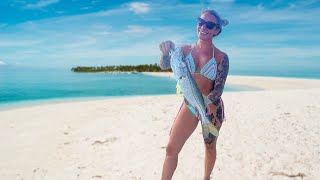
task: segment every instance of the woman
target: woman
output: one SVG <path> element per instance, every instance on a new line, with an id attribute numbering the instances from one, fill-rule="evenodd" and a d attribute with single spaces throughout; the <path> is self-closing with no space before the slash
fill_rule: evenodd
<path id="1" fill-rule="evenodd" d="M 227 54 L 216 48 L 213 44 L 213 38 L 221 33 L 222 27 L 228 24 L 228 20 L 222 20 L 220 16 L 213 10 L 204 10 L 198 20 L 197 30 L 198 40 L 194 45 L 184 45 L 181 47 L 184 55 L 185 60 L 191 73 L 205 99 L 207 106 L 207 115 L 212 118 L 212 122 L 218 130 L 220 130 L 224 117 L 224 109 L 221 97 L 226 79 L 228 74 L 229 64 L 229 60 Z M 171 179 L 176 168 L 178 159 L 178 155 L 186 141 L 197 127 L 198 121 L 197 115 L 192 106 L 191 107 L 185 99 L 173 123 L 171 130 L 168 144 L 166 150 L 166 156 L 162 173 L 162 180 Z M 204 178 L 205 180 L 209 179 L 215 163 L 216 157 L 216 144 L 217 138 L 211 135 L 210 138 L 204 140 L 205 144 L 205 167 Z M 160 67 L 164 70 L 170 68 L 170 57 L 169 52 L 171 48 L 174 48 L 174 43 L 170 41 L 160 43 L 160 49 L 161 53 L 160 58 Z"/>

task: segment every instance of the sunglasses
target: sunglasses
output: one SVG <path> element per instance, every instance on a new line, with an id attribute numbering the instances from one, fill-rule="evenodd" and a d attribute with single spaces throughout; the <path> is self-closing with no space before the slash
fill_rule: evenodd
<path id="1" fill-rule="evenodd" d="M 198 24 L 200 27 L 204 25 L 205 24 L 207 29 L 211 30 L 217 27 L 218 29 L 219 26 L 218 25 L 214 23 L 209 21 L 207 22 L 201 18 L 198 18 Z"/>

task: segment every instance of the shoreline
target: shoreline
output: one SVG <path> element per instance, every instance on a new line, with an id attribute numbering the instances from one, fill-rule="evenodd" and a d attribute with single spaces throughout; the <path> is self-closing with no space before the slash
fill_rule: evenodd
<path id="1" fill-rule="evenodd" d="M 231 74 L 227 76 L 230 77 L 252 77 L 265 78 L 269 78 L 286 79 L 293 79 L 314 80 L 320 80 L 320 78 L 314 77 L 300 77 L 284 76 L 269 76 L 253 75 L 231 75 Z M 147 75 L 150 75 L 162 77 L 170 77 L 174 78 L 173 73 L 171 72 L 137 72 L 139 73 Z"/>
<path id="2" fill-rule="evenodd" d="M 11 102 L 0 104 L 0 112 L 5 111 L 23 108 L 38 106 L 47 105 L 51 105 L 67 103 L 74 103 L 81 102 L 79 103 L 94 101 L 99 101 L 117 99 L 123 99 L 141 97 L 146 97 L 163 96 L 167 96 L 176 95 L 174 94 L 158 94 L 156 95 L 137 95 L 117 96 L 102 96 L 104 97 L 99 96 L 91 97 L 85 97 L 73 98 L 75 97 L 67 98 L 61 98 L 43 99 L 31 100 L 15 102 Z"/>
<path id="3" fill-rule="evenodd" d="M 308 79 L 302 78 L 280 77 L 258 76 L 248 76 L 232 75 L 228 75 L 226 83 L 231 83 L 229 84 L 234 85 L 247 86 L 263 90 L 277 90 L 298 89 L 305 89 L 320 88 L 320 79 Z M 153 76 L 172 78 L 174 78 L 173 73 L 169 72 L 143 72 L 143 74 Z"/>

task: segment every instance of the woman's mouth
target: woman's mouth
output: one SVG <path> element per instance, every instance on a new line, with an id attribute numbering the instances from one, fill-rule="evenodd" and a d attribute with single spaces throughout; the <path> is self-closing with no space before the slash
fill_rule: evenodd
<path id="1" fill-rule="evenodd" d="M 201 31 L 200 32 L 201 34 L 205 35 L 209 34 L 208 33 Z"/>

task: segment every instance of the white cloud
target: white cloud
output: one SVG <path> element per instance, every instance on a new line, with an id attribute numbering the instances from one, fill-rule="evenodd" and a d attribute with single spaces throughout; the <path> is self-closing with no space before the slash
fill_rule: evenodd
<path id="1" fill-rule="evenodd" d="M 254 32 L 250 31 L 243 33 L 227 37 L 223 37 L 229 39 L 230 39 L 231 42 L 233 38 L 243 42 L 259 44 L 279 44 L 279 43 L 291 41 L 292 42 L 302 41 L 310 43 L 311 42 L 316 42 L 320 41 L 320 37 L 318 34 L 314 33 L 312 29 L 310 28 L 299 28 L 301 29 L 294 30 L 282 29 L 278 29 L 274 31 L 267 30 L 265 31 L 261 30 L 260 32 Z M 300 33 L 300 32 L 304 32 L 305 33 Z"/>
<path id="2" fill-rule="evenodd" d="M 94 38 L 88 38 L 86 39 L 81 41 L 75 42 L 69 44 L 65 44 L 63 47 L 67 49 L 80 48 L 81 48 L 92 45 L 96 44 L 97 40 Z"/>
<path id="3" fill-rule="evenodd" d="M 92 7 L 81 7 L 80 10 L 87 10 L 91 8 Z"/>
<path id="4" fill-rule="evenodd" d="M 91 33 L 94 35 L 101 36 L 111 35 L 112 33 L 113 32 L 105 31 L 99 31 Z"/>
<path id="5" fill-rule="evenodd" d="M 265 8 L 263 4 L 261 3 L 257 5 L 256 8 L 258 10 L 264 10 Z"/>
<path id="6" fill-rule="evenodd" d="M 97 4 L 99 1 L 100 0 L 92 0 L 91 3 L 93 5 Z"/>
<path id="7" fill-rule="evenodd" d="M 233 0 L 211 0 L 212 3 L 232 3 L 235 1 Z"/>
<path id="8" fill-rule="evenodd" d="M 296 4 L 290 3 L 289 6 L 289 8 L 296 8 L 298 6 Z"/>
<path id="9" fill-rule="evenodd" d="M 263 47 L 252 48 L 230 47 L 225 47 L 226 51 L 229 56 L 235 57 L 238 59 L 248 59 L 263 60 L 267 59 L 271 61 L 274 60 L 278 61 L 283 59 L 286 60 L 292 58 L 298 58 L 302 59 L 306 57 L 318 57 L 320 56 L 320 52 L 318 51 L 319 47 L 305 48 L 299 48 L 287 46 L 287 47 L 281 46 L 283 47 L 269 47 L 271 48 Z"/>
<path id="10" fill-rule="evenodd" d="M 58 0 L 42 0 L 37 3 L 33 4 L 28 4 L 23 8 L 28 9 L 35 9 L 45 7 L 55 3 L 57 3 L 60 1 Z"/>
<path id="11" fill-rule="evenodd" d="M 318 22 L 311 18 L 309 17 L 317 17 L 319 13 L 319 8 L 317 9 L 311 9 L 307 11 L 297 11 L 297 9 L 293 8 L 289 8 L 277 9 L 273 10 L 267 9 L 260 4 L 259 5 L 254 7 L 250 7 L 242 6 L 244 7 L 233 8 L 234 10 L 233 14 L 240 14 L 237 16 L 233 16 L 233 21 L 235 22 L 256 23 L 277 23 L 282 22 L 286 23 L 290 22 L 301 23 L 309 23 L 313 24 Z"/>
<path id="12" fill-rule="evenodd" d="M 152 29 L 148 27 L 143 26 L 129 25 L 127 30 L 123 31 L 126 33 L 132 34 L 137 33 L 143 33 L 144 35 L 152 31 Z"/>
<path id="13" fill-rule="evenodd" d="M 310 6 L 314 5 L 314 4 L 319 2 L 319 0 L 306 0 L 302 1 L 297 1 L 293 3 L 290 3 L 297 6 L 301 8 L 301 7 Z"/>
<path id="14" fill-rule="evenodd" d="M 95 16 L 106 16 L 115 15 L 123 13 L 127 11 L 126 9 L 111 9 L 113 10 L 99 11 L 101 12 L 91 13 Z M 89 13 L 88 15 L 90 15 Z"/>
<path id="15" fill-rule="evenodd" d="M 11 40 L 13 41 L 0 41 L 0 47 L 26 47 L 38 44 L 42 41 L 38 40 L 15 40 L 17 41 Z"/>
<path id="16" fill-rule="evenodd" d="M 149 4 L 145 3 L 137 2 L 133 2 L 129 4 L 129 10 L 130 10 L 137 14 L 140 14 L 149 12 L 151 8 L 150 8 Z"/>
<path id="17" fill-rule="evenodd" d="M 6 63 L 5 62 L 0 60 L 0 65 L 6 65 Z"/>

